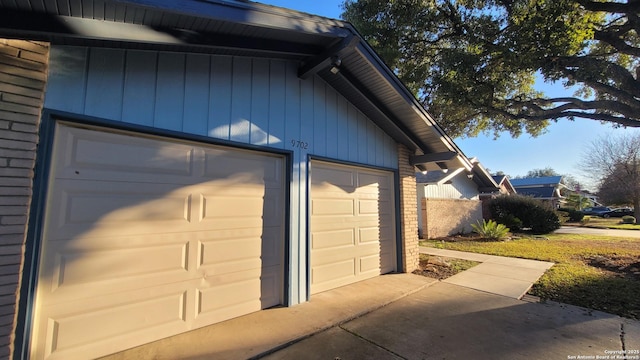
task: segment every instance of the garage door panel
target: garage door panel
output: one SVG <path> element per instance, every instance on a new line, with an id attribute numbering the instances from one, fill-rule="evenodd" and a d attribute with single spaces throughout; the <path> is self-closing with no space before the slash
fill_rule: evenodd
<path id="1" fill-rule="evenodd" d="M 176 322 L 182 323 L 186 322 L 185 305 L 187 295 L 186 291 L 167 295 L 134 303 L 92 311 L 86 311 L 79 315 L 61 316 L 51 320 L 49 325 L 55 329 L 50 335 L 53 350 L 63 350 L 107 339 L 125 333 L 132 333 L 142 330 L 148 330 L 148 328 Z M 87 331 L 86 324 L 102 324 Z M 148 312 L 155 313 L 153 317 L 148 316 Z"/>
<path id="2" fill-rule="evenodd" d="M 348 278 L 349 279 L 356 275 L 355 267 L 355 259 L 347 259 L 338 261 L 312 267 L 312 283 L 317 286 L 321 287 L 324 283 L 332 281 L 333 282 Z"/>
<path id="3" fill-rule="evenodd" d="M 204 270 L 209 274 L 222 274 L 260 268 L 262 264 L 260 260 L 262 247 L 260 238 L 234 239 L 215 241 L 204 241 L 200 242 L 199 269 Z"/>
<path id="4" fill-rule="evenodd" d="M 311 167 L 311 185 L 310 189 L 311 211 L 310 235 L 311 239 L 311 293 L 315 293 L 362 280 L 395 270 L 395 231 L 391 231 L 395 226 L 393 179 L 392 173 L 358 167 L 313 161 Z"/>
<path id="5" fill-rule="evenodd" d="M 238 256 L 244 256 L 248 253 L 260 256 L 262 266 L 269 266 L 282 263 L 282 246 L 281 242 L 283 235 L 282 227 L 255 227 L 251 228 L 249 227 L 234 229 L 226 229 L 218 231 L 208 231 L 197 234 L 198 244 L 197 266 L 201 267 L 209 265 L 214 265 L 226 260 L 237 259 Z M 235 239 L 239 241 L 239 244 L 234 244 Z"/>
<path id="6" fill-rule="evenodd" d="M 284 193 L 284 158 L 228 148 L 196 145 L 156 138 L 142 138 L 60 126 L 56 129 L 51 177 L 44 224 L 33 327 L 32 358 L 72 359 L 97 357 L 282 303 L 283 293 Z M 202 176 L 216 164 L 211 156 L 206 164 L 204 154 L 212 152 L 232 157 L 235 164 L 252 165 L 252 169 L 225 169 L 218 179 Z M 122 156 L 132 150 L 141 153 L 121 162 L 109 156 Z M 142 161 L 146 162 L 129 177 L 127 171 Z M 188 172 L 183 167 L 186 156 L 190 162 Z"/>
<path id="7" fill-rule="evenodd" d="M 250 196 L 230 196 L 203 194 L 203 204 L 201 218 L 205 221 L 210 218 L 220 221 L 221 219 L 229 217 L 230 218 L 246 217 L 248 218 L 262 216 L 264 209 L 263 199 L 261 195 L 259 198 Z"/>
<path id="8" fill-rule="evenodd" d="M 329 198 L 325 199 L 312 199 L 311 210 L 311 215 L 318 216 L 329 215 L 327 216 L 355 215 L 355 208 L 353 199 L 334 199 Z"/>
<path id="9" fill-rule="evenodd" d="M 156 198 L 157 194 L 135 192 L 136 184 L 130 184 L 129 193 L 115 192 L 95 193 L 64 192 L 66 216 L 64 222 L 69 224 L 90 223 L 95 219 L 99 219 L 103 223 L 117 223 L 123 226 L 130 222 L 151 221 L 165 222 L 170 221 L 189 221 L 189 208 L 191 203 L 190 194 L 165 195 L 160 199 Z"/>
<path id="10" fill-rule="evenodd" d="M 369 199 L 365 200 L 359 200 L 358 203 L 358 214 L 361 215 L 365 215 L 369 214 L 377 216 L 379 213 L 379 208 L 380 204 L 379 204 L 377 199 L 373 199 L 367 200 Z"/>
<path id="11" fill-rule="evenodd" d="M 392 189 L 392 181 L 391 177 L 381 176 L 378 174 L 373 174 L 365 172 L 359 172 L 357 175 L 358 183 L 358 187 L 360 191 L 365 191 L 369 190 L 374 192 L 378 192 L 385 189 L 388 190 Z"/>
<path id="12" fill-rule="evenodd" d="M 226 320 L 280 304 L 282 290 L 279 279 L 281 275 L 279 266 L 266 267 L 228 274 L 221 276 L 211 275 L 202 280 L 207 283 L 202 285 L 197 289 L 195 308 L 196 313 L 195 322 L 196 328 L 201 324 L 209 324 Z"/>
<path id="13" fill-rule="evenodd" d="M 376 253 L 376 254 L 368 256 L 364 256 L 360 257 L 359 262 L 359 269 L 360 273 L 364 273 L 373 272 L 377 276 L 380 272 L 381 267 L 380 260 L 380 255 Z"/>
<path id="14" fill-rule="evenodd" d="M 124 248 L 117 250 L 107 250 L 88 252 L 70 252 L 58 251 L 55 247 L 48 250 L 54 254 L 55 262 L 52 281 L 54 291 L 60 287 L 75 286 L 95 282 L 99 282 L 107 280 L 114 281 L 123 281 L 127 278 L 162 274 L 168 276 L 172 273 L 185 274 L 188 270 L 188 243 L 169 245 L 139 247 L 135 248 Z"/>
<path id="15" fill-rule="evenodd" d="M 312 185 L 316 188 L 320 188 L 324 191 L 340 190 L 346 188 L 355 188 L 356 184 L 354 173 L 348 169 L 337 168 L 329 166 L 325 166 L 322 164 L 316 163 L 317 167 L 314 166 L 314 169 L 322 169 L 322 171 L 314 174 L 311 180 Z"/>
<path id="16" fill-rule="evenodd" d="M 194 147 L 186 144 L 172 143 L 160 143 L 154 139 L 116 134 L 99 133 L 92 130 L 68 127 L 56 133 L 56 142 L 65 148 L 58 151 L 55 161 L 57 165 L 60 178 L 77 179 L 127 180 L 133 181 L 156 182 L 158 175 L 163 175 L 164 180 L 174 183 L 188 183 L 193 174 L 194 168 Z"/>
<path id="17" fill-rule="evenodd" d="M 142 289 L 150 289 L 160 286 L 169 282 L 184 283 L 192 280 L 194 276 L 181 271 L 171 271 L 167 272 L 117 278 L 105 279 L 101 281 L 94 281 L 88 280 L 84 283 L 80 282 L 76 284 L 63 284 L 63 286 L 57 286 L 58 279 L 54 278 L 50 279 L 43 276 L 38 284 L 48 289 L 52 289 L 50 293 L 46 295 L 46 304 L 50 305 L 65 304 L 78 300 L 90 302 L 96 299 L 108 295 L 118 293 L 125 297 L 128 292 L 136 291 Z M 145 283 L 142 288 L 140 283 Z M 107 268 L 104 272 L 108 272 Z"/>
<path id="18" fill-rule="evenodd" d="M 311 248 L 314 250 L 318 250 L 346 246 L 351 246 L 355 244 L 355 234 L 353 228 L 346 229 L 331 231 L 317 231 L 312 233 L 311 238 Z"/>
<path id="19" fill-rule="evenodd" d="M 66 180 L 62 179 L 56 182 L 57 191 L 50 196 L 49 207 L 56 210 L 49 212 L 47 230 L 51 240 L 73 238 L 78 236 L 91 237 L 112 236 L 148 233 L 151 225 L 159 233 L 171 232 L 175 229 L 185 225 L 190 221 L 190 211 L 193 199 L 188 188 L 177 189 L 172 185 L 155 185 L 135 183 Z"/>
<path id="20" fill-rule="evenodd" d="M 359 227 L 359 244 L 372 243 L 379 244 L 382 236 L 380 229 L 376 226 L 370 227 Z"/>
<path id="21" fill-rule="evenodd" d="M 358 259 L 363 256 L 378 255 L 381 248 L 380 244 L 375 242 L 363 244 L 333 247 L 331 248 L 319 249 L 315 250 L 314 265 L 324 265 L 348 259 Z"/>
<path id="22" fill-rule="evenodd" d="M 227 284 L 206 288 L 201 288 L 198 290 L 196 306 L 197 312 L 197 317 L 207 316 L 211 317 L 216 316 L 217 318 L 209 320 L 213 322 L 217 322 L 242 315 L 251 312 L 257 311 L 262 308 L 260 303 L 261 285 L 258 271 L 245 274 L 241 274 L 247 280 L 238 279 L 238 275 L 234 277 L 234 281 Z M 238 308 L 251 308 L 247 311 L 238 309 Z"/>
<path id="23" fill-rule="evenodd" d="M 35 358 L 49 357 L 55 359 L 93 358 L 105 353 L 105 349 L 113 346 L 115 340 L 120 346 L 131 347 L 143 340 L 150 341 L 158 336 L 169 336 L 191 329 L 190 319 L 193 319 L 194 297 L 193 290 L 181 283 L 152 287 L 128 292 L 126 298 L 116 293 L 93 298 L 89 301 L 73 299 L 63 303 L 45 305 L 37 309 L 40 315 L 36 321 L 39 331 L 34 334 L 34 341 L 43 342 L 47 345 L 34 349 Z"/>
<path id="24" fill-rule="evenodd" d="M 271 188 L 279 188 L 282 181 L 282 163 L 278 161 L 265 161 L 264 158 L 248 157 L 231 150 L 215 149 L 217 150 L 205 149 L 205 155 L 203 177 L 229 180 L 244 184 L 257 184 Z"/>

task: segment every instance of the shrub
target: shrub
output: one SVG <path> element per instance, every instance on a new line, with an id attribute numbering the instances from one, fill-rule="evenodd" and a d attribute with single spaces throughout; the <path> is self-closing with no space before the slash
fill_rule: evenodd
<path id="1" fill-rule="evenodd" d="M 569 217 L 568 221 L 571 222 L 579 222 L 584 218 L 584 214 L 580 211 L 570 208 L 560 208 L 559 211 L 567 212 Z"/>
<path id="2" fill-rule="evenodd" d="M 635 224 L 636 222 L 636 218 L 632 216 L 628 215 L 622 217 L 622 223 L 625 224 Z"/>
<path id="3" fill-rule="evenodd" d="M 562 211 L 558 210 L 557 212 L 556 210 L 556 215 L 557 215 L 561 224 L 562 224 L 569 221 L 570 220 L 569 213 L 565 211 Z"/>
<path id="4" fill-rule="evenodd" d="M 590 222 L 591 218 L 590 216 L 584 216 L 580 221 L 581 225 L 586 225 Z"/>
<path id="5" fill-rule="evenodd" d="M 518 195 L 501 195 L 491 200 L 489 204 L 490 211 L 493 219 L 499 220 L 508 219 L 511 217 L 519 219 L 522 223 L 522 229 L 529 229 L 535 234 L 544 234 L 552 232 L 560 227 L 560 222 L 558 216 L 554 210 L 544 204 L 539 200 L 529 197 Z"/>
<path id="6" fill-rule="evenodd" d="M 481 223 L 479 219 L 476 224 L 470 224 L 474 231 L 485 238 L 496 240 L 500 240 L 504 238 L 509 232 L 511 230 L 504 225 L 500 224 L 493 220 L 487 221 L 483 219 Z"/>
<path id="7" fill-rule="evenodd" d="M 523 224 L 521 220 L 511 214 L 502 214 L 494 220 L 500 224 L 504 225 L 513 231 L 521 231 L 523 226 Z"/>

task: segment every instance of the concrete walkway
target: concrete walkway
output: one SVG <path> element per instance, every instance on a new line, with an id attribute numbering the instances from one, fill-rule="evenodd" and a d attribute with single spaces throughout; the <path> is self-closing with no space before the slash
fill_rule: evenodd
<path id="1" fill-rule="evenodd" d="M 443 280 L 444 282 L 490 293 L 518 299 L 522 298 L 536 281 L 543 275 L 546 270 L 552 267 L 554 263 L 548 262 L 489 255 L 425 247 L 420 247 L 420 253 L 445 257 L 469 260 L 481 262 L 481 264 Z"/>

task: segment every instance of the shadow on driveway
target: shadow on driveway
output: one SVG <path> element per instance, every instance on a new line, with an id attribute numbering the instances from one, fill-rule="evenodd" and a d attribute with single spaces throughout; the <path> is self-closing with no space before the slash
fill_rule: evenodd
<path id="1" fill-rule="evenodd" d="M 599 312 L 595 312 L 572 306 L 555 303 L 542 304 L 523 301 L 440 282 L 359 318 L 328 330 L 265 357 L 265 359 L 497 359 L 566 359 L 570 356 L 606 356 L 608 351 L 623 350 L 623 341 L 627 350 L 640 349 L 640 326 L 638 322 Z"/>

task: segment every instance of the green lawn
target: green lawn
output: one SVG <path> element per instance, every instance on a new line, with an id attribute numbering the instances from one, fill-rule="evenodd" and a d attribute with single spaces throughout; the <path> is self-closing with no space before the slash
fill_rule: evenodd
<path id="1" fill-rule="evenodd" d="M 448 249 L 496 255 L 548 261 L 556 263 L 533 287 L 530 293 L 544 300 L 552 300 L 616 314 L 629 318 L 640 319 L 640 239 L 579 235 L 551 234 L 545 236 L 547 240 L 529 238 L 525 237 L 518 239 L 504 242 L 476 240 L 462 237 L 447 241 L 435 240 L 421 242 L 422 245 Z"/>

